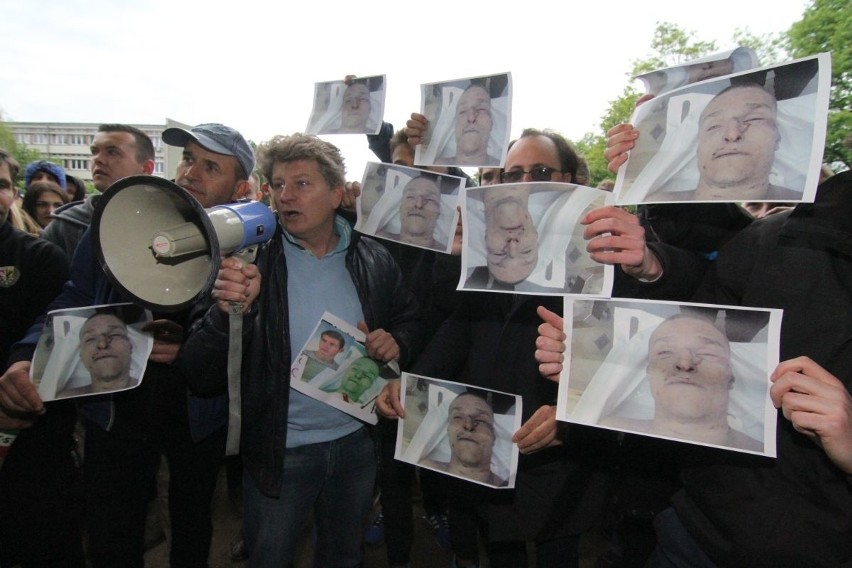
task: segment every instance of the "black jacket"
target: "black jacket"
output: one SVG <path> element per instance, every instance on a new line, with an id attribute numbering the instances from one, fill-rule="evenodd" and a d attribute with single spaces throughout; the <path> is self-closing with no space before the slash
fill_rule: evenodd
<path id="1" fill-rule="evenodd" d="M 8 221 L 0 225 L 0 319 L 0 361 L 3 365 L 3 371 L 13 361 L 8 361 L 13 343 L 23 337 L 30 326 L 60 292 L 69 275 L 69 263 L 59 248 L 43 240 L 15 229 Z"/>
<path id="2" fill-rule="evenodd" d="M 264 494 L 276 498 L 280 493 L 287 434 L 286 430 L 289 396 L 291 345 L 289 334 L 287 288 L 287 267 L 283 247 L 282 232 L 279 228 L 275 237 L 259 251 L 256 263 L 262 277 L 261 291 L 250 312 L 244 316 L 242 376 L 242 422 L 241 453 L 244 465 Z M 400 365 L 405 366 L 420 345 L 416 319 L 417 303 L 404 284 L 399 268 L 386 249 L 375 241 L 353 232 L 346 256 L 346 264 L 359 296 L 366 323 L 370 329 L 383 328 L 394 336 L 401 350 Z M 228 317 L 214 305 L 193 325 L 177 364 L 194 371 L 186 373 L 192 390 L 203 395 L 227 390 Z"/>
<path id="3" fill-rule="evenodd" d="M 684 469 L 683 490 L 674 496 L 674 507 L 683 523 L 709 556 L 721 566 L 794 566 L 820 567 L 852 565 L 852 483 L 815 443 L 793 429 L 791 423 L 778 412 L 777 460 L 722 451 L 695 454 L 702 461 Z M 698 301 L 784 309 L 780 353 L 782 361 L 805 354 L 836 376 L 852 391 L 852 171 L 834 176 L 820 186 L 815 204 L 800 204 L 790 213 L 782 213 L 753 223 L 720 252 Z"/>
<path id="4" fill-rule="evenodd" d="M 561 430 L 560 439 L 566 444 L 520 456 L 515 489 L 499 491 L 460 481 L 453 484 L 455 506 L 475 507 L 488 526 L 488 537 L 490 541 L 541 540 L 585 532 L 599 521 L 605 497 L 606 479 L 598 469 L 598 458 L 611 437 L 608 432 L 577 425 Z M 471 292 L 465 292 L 463 300 L 450 318 L 446 320 L 422 354 L 412 372 L 419 374 L 520 395 L 523 399 L 523 422 L 542 406 L 556 404 L 557 384 L 540 376 L 534 354 L 538 327 L 541 322 L 535 310 L 540 304 L 561 314 L 562 298 Z"/>

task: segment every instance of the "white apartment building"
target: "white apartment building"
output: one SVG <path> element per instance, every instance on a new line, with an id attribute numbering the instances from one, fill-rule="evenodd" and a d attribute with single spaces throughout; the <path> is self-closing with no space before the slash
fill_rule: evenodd
<path id="1" fill-rule="evenodd" d="M 101 123 L 23 122 L 4 122 L 13 134 L 17 142 L 38 151 L 47 159 L 64 167 L 67 173 L 84 180 L 91 181 L 91 156 L 90 145 Z M 151 139 L 155 150 L 154 175 L 172 179 L 177 165 L 181 158 L 182 149 L 168 146 L 162 143 L 161 134 L 163 130 L 169 127 L 189 128 L 189 126 L 167 118 L 164 125 L 138 124 L 131 125 L 143 130 Z"/>

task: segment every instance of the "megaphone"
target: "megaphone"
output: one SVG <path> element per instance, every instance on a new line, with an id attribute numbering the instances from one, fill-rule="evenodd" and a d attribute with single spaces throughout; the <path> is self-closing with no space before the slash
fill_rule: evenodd
<path id="1" fill-rule="evenodd" d="M 94 250 L 101 265 L 112 285 L 136 303 L 154 311 L 178 311 L 194 304 L 214 283 L 222 256 L 239 252 L 267 241 L 275 234 L 276 217 L 267 206 L 259 202 L 241 202 L 204 209 L 191 195 L 178 185 L 159 177 L 140 175 L 125 178 L 111 185 L 97 201 L 91 225 Z"/>

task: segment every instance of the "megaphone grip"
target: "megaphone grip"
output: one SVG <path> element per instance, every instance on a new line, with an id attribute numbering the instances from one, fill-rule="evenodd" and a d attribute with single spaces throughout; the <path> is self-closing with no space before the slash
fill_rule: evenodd
<path id="1" fill-rule="evenodd" d="M 236 302 L 231 302 L 229 308 L 229 344 L 227 370 L 228 379 L 229 414 L 226 447 L 226 455 L 239 455 L 241 430 L 241 377 L 243 304 Z"/>

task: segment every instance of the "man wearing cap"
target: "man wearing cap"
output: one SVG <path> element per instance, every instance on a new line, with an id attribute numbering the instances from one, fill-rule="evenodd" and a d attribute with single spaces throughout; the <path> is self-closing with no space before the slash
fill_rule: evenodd
<path id="1" fill-rule="evenodd" d="M 207 208 L 230 202 L 246 195 L 249 190 L 248 178 L 254 168 L 254 154 L 251 148 L 237 131 L 220 124 L 201 124 L 189 130 L 177 128 L 169 128 L 164 131 L 162 137 L 167 144 L 184 148 L 181 161 L 176 170 L 175 182 L 196 198 L 203 207 Z M 224 155 L 234 159 L 221 160 Z"/>
<path id="2" fill-rule="evenodd" d="M 129 566 L 143 568 L 145 508 L 155 490 L 156 476 L 162 454 L 166 455 L 169 467 L 169 509 L 172 535 L 170 557 L 171 566 L 206 566 L 212 532 L 210 507 L 220 463 L 224 455 L 227 418 L 227 394 L 202 398 L 188 395 L 185 376 L 172 363 L 176 357 L 188 313 L 178 311 L 151 323 L 155 344 L 140 387 L 124 392 L 87 397 L 79 406 L 86 430 L 86 459 L 84 467 L 85 508 L 89 540 L 88 553 L 92 567 Z M 254 168 L 253 151 L 239 132 L 219 124 L 203 124 L 189 130 L 170 128 L 163 133 L 164 142 L 184 147 L 183 158 L 177 169 L 177 182 L 206 208 L 239 199 L 249 191 L 247 176 Z M 82 238 L 73 259 L 71 279 L 49 309 L 76 307 L 133 301 L 114 289 L 99 267 L 88 230 Z M 37 324 L 13 349 L 10 368 L 0 379 L 0 405 L 8 411 L 41 413 L 45 407 L 26 376 L 41 326 Z"/>

